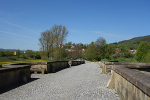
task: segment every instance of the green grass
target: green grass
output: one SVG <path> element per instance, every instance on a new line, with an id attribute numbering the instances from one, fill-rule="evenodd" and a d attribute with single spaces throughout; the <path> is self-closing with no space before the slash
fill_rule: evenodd
<path id="1" fill-rule="evenodd" d="M 2 65 L 5 64 L 16 63 L 20 63 L 33 62 L 49 62 L 52 60 L 48 60 L 34 59 L 30 59 L 32 58 L 26 59 L 20 58 L 12 56 L 13 57 L 0 57 L 0 68 L 2 68 Z"/>
<path id="2" fill-rule="evenodd" d="M 102 61 L 113 61 L 113 60 L 121 62 L 139 62 L 134 59 L 128 58 L 123 59 L 125 58 L 118 58 L 116 59 L 109 60 L 107 59 L 102 59 Z"/>

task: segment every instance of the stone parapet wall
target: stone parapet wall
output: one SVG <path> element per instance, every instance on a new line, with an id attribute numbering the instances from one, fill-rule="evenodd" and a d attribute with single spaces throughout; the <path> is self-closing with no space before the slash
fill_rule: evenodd
<path id="1" fill-rule="evenodd" d="M 13 65 L 13 68 L 11 65 L 11 68 L 6 67 L 8 68 L 0 68 L 0 89 L 5 88 L 12 85 L 23 82 L 24 83 L 29 82 L 27 81 L 31 78 L 30 69 L 31 66 L 29 65 L 24 65 L 20 66 L 16 65 Z"/>
<path id="2" fill-rule="evenodd" d="M 58 71 L 69 67 L 68 61 L 56 61 L 52 62 L 40 62 L 24 63 L 20 63 L 10 64 L 6 64 L 2 65 L 3 67 L 4 68 L 0 68 L 0 89 L 9 86 L 22 82 L 26 83 L 31 77 L 31 72 L 34 71 L 37 73 L 37 71 L 41 71 L 43 74 L 46 73 L 50 73 Z M 74 66 L 85 63 L 84 61 L 72 61 L 73 64 L 72 65 Z"/>
<path id="3" fill-rule="evenodd" d="M 108 65 L 111 69 L 111 77 L 109 81 L 108 82 L 107 87 L 110 88 L 114 88 L 119 95 L 123 100 L 150 100 L 150 73 L 149 71 L 150 67 L 150 63 L 129 63 L 111 62 L 102 62 L 103 67 L 101 68 L 105 69 L 103 68 L 107 69 L 108 67 Z M 149 72 L 144 72 L 144 71 L 148 71 Z M 107 70 L 102 70 L 105 71 Z"/>
<path id="4" fill-rule="evenodd" d="M 146 74 L 142 73 L 138 70 L 134 69 L 130 69 L 125 66 L 121 65 L 116 65 L 112 66 L 113 70 L 112 68 L 112 74 L 110 79 L 107 85 L 108 88 L 115 88 L 115 89 L 119 95 L 123 100 L 150 100 L 150 76 Z"/>
<path id="5" fill-rule="evenodd" d="M 144 67 L 145 66 L 150 66 L 150 63 L 139 63 L 135 62 L 131 63 L 125 62 L 113 62 L 105 61 L 101 61 L 101 65 L 102 71 L 99 73 L 104 74 L 112 74 L 110 73 L 111 71 L 111 66 L 114 65 L 121 65 L 134 66 L 134 67 L 137 66 L 137 67 L 140 66 Z"/>

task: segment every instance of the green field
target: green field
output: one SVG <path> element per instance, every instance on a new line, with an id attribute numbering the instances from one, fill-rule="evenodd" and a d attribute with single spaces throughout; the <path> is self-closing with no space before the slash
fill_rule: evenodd
<path id="1" fill-rule="evenodd" d="M 36 59 L 26 59 L 15 57 L 0 57 L 0 68 L 2 68 L 2 65 L 5 64 L 14 63 L 18 63 L 31 62 L 50 62 L 50 60 L 46 60 Z"/>
<path id="2" fill-rule="evenodd" d="M 114 61 L 115 60 L 115 61 L 124 62 L 139 62 L 134 59 L 128 58 L 122 59 L 124 58 L 118 58 L 116 59 L 110 60 L 110 61 Z M 109 60 L 105 59 L 102 59 L 102 61 L 109 61 Z"/>

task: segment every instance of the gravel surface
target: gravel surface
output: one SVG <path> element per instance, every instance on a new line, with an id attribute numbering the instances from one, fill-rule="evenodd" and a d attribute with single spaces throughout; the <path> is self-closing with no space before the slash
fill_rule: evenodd
<path id="1" fill-rule="evenodd" d="M 101 67 L 100 69 L 98 65 L 99 64 L 86 62 L 85 64 L 80 65 L 65 69 L 60 71 L 56 73 L 48 74 L 32 74 L 32 76 L 31 77 L 36 79 L 36 80 L 20 86 L 14 89 L 8 91 L 4 93 L 0 94 L 0 100 L 120 100 L 119 96 L 117 95 L 115 90 L 106 88 L 106 85 L 110 77 L 109 75 L 101 74 L 100 75 Z"/>

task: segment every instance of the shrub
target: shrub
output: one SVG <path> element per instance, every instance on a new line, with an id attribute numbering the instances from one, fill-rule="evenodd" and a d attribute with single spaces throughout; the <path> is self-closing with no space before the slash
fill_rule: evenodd
<path id="1" fill-rule="evenodd" d="M 26 53 L 28 57 L 33 58 L 34 58 L 34 54 L 32 50 L 27 50 Z"/>
<path id="2" fill-rule="evenodd" d="M 140 62 L 145 62 L 145 58 L 147 55 L 149 51 L 150 53 L 150 46 L 147 42 L 143 41 L 139 44 L 135 57 L 135 59 Z"/>
<path id="3" fill-rule="evenodd" d="M 145 62 L 150 63 L 150 52 L 148 52 L 146 56 L 143 58 Z"/>
<path id="4" fill-rule="evenodd" d="M 0 51 L 0 57 L 6 56 L 5 55 L 4 51 Z"/>
<path id="5" fill-rule="evenodd" d="M 25 55 L 22 55 L 23 59 L 27 59 L 29 58 Z"/>
<path id="6" fill-rule="evenodd" d="M 133 57 L 133 54 L 130 52 L 124 52 L 124 56 L 125 58 L 129 58 Z"/>
<path id="7" fill-rule="evenodd" d="M 112 57 L 114 59 L 116 59 L 120 56 L 117 54 L 113 54 Z"/>
<path id="8" fill-rule="evenodd" d="M 35 54 L 35 59 L 41 59 L 40 53 L 37 51 Z"/>

